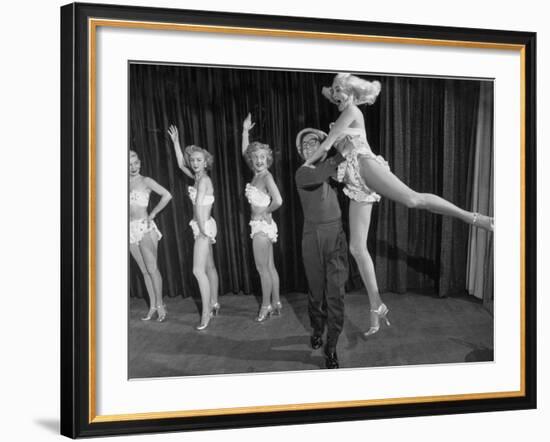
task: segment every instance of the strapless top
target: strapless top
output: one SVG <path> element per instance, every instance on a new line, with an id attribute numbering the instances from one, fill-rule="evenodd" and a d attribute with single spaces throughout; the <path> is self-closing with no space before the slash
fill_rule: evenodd
<path id="1" fill-rule="evenodd" d="M 129 200 L 130 206 L 132 206 L 147 207 L 149 202 L 150 190 L 131 190 L 129 196 Z"/>
<path id="2" fill-rule="evenodd" d="M 337 137 L 337 142 L 346 137 L 359 137 L 361 140 L 366 142 L 367 138 L 366 137 L 366 132 L 364 128 L 357 128 L 347 127 L 340 132 Z"/>
<path id="3" fill-rule="evenodd" d="M 249 183 L 246 184 L 245 191 L 245 195 L 247 198 L 249 203 L 254 206 L 263 207 L 268 207 L 271 202 L 270 196 L 256 187 Z"/>
<path id="4" fill-rule="evenodd" d="M 197 190 L 194 186 L 189 186 L 188 189 L 188 194 L 191 201 L 194 206 L 196 203 Z M 213 195 L 206 195 L 203 197 L 203 201 L 202 205 L 204 206 L 213 204 L 215 199 Z"/>

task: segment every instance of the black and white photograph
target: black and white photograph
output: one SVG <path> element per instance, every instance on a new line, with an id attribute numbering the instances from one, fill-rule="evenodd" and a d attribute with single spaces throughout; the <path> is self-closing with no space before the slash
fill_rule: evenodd
<path id="1" fill-rule="evenodd" d="M 62 433 L 73 437 L 307 424 L 536 408 L 536 284 L 535 87 L 536 35 L 531 32 L 370 21 L 321 19 L 309 14 L 299 17 L 177 9 L 78 4 L 62 7 L 62 132 L 63 232 L 62 251 Z"/>
<path id="2" fill-rule="evenodd" d="M 494 218 L 494 79 L 412 76 L 399 73 L 315 71 L 128 61 L 128 171 L 128 214 L 128 289 L 128 379 L 423 365 L 488 363 L 494 360 L 493 258 Z"/>
<path id="3" fill-rule="evenodd" d="M 550 70 L 548 16 L 542 2 L 528 0 L 507 8 L 495 0 L 442 3 L 434 0 L 367 2 L 319 2 L 231 0 L 95 0 L 83 3 L 60 0 L 9 2 L 3 11 L 2 128 L 3 165 L 2 326 L 2 440 L 45 442 L 85 438 L 121 441 L 249 442 L 326 441 L 518 442 L 533 434 L 548 434 L 550 391 L 545 373 L 550 365 L 548 310 L 550 243 L 545 226 L 550 215 L 544 189 L 549 189 L 550 131 L 546 130 L 550 89 L 543 86 Z"/>

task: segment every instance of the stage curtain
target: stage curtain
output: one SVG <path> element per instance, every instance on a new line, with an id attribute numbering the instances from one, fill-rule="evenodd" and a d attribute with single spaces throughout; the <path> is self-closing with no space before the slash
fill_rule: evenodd
<path id="1" fill-rule="evenodd" d="M 368 128 L 380 138 L 371 142 L 389 162 L 394 174 L 416 191 L 434 193 L 443 197 L 462 208 L 471 206 L 472 188 L 468 185 L 469 171 L 472 166 L 477 121 L 475 117 L 479 101 L 479 83 L 472 81 L 444 80 L 391 77 L 383 80 L 383 91 L 379 99 L 378 128 L 375 122 Z M 372 230 L 370 249 L 374 258 L 380 291 L 405 292 L 409 290 L 422 291 L 446 296 L 464 292 L 469 226 L 456 219 L 438 216 L 422 210 L 410 210 L 404 206 L 387 200 L 381 200 Z M 373 120 L 377 118 L 376 112 L 371 112 Z"/>
<path id="2" fill-rule="evenodd" d="M 480 89 L 480 105 L 478 106 L 474 166 L 472 170 L 473 195 L 472 200 L 472 211 L 493 215 L 493 138 L 492 131 L 493 109 L 493 98 L 492 83 L 482 83 Z M 493 311 L 493 273 L 494 269 L 493 252 L 493 235 L 479 229 L 471 229 L 469 239 L 467 269 L 467 289 L 470 294 L 482 300 L 484 304 L 489 310 Z"/>
<path id="3" fill-rule="evenodd" d="M 167 131 L 170 124 L 178 126 L 182 146 L 196 144 L 209 150 L 214 156 L 214 166 L 211 174 L 215 190 L 213 213 L 218 225 L 218 238 L 213 250 L 219 273 L 221 293 L 260 294 L 260 283 L 253 259 L 249 227 L 249 206 L 244 196 L 244 186 L 253 176 L 240 155 L 242 122 L 249 111 L 256 124 L 251 133 L 251 139 L 268 143 L 274 150 L 274 162 L 271 171 L 283 197 L 283 206 L 273 214 L 279 228 L 279 239 L 274 248 L 276 265 L 280 275 L 282 293 L 307 291 L 300 250 L 303 217 L 293 175 L 301 163 L 295 147 L 295 136 L 303 127 L 315 127 L 328 131 L 328 125 L 338 117 L 338 109 L 321 96 L 321 88 L 331 83 L 333 74 L 161 65 L 130 64 L 129 132 L 130 146 L 142 158 L 142 174 L 153 178 L 170 191 L 174 198 L 156 220 L 164 236 L 159 245 L 159 267 L 163 276 L 165 296 L 198 296 L 198 288 L 192 273 L 193 237 L 188 223 L 193 215 L 186 188 L 193 183 L 179 170 Z M 479 101 L 479 82 L 474 81 L 386 77 L 369 77 L 382 82 L 382 92 L 374 106 L 363 106 L 369 141 L 374 151 L 384 156 L 397 176 L 418 191 L 436 193 L 463 207 L 471 207 L 472 186 L 468 184 L 474 159 L 475 134 L 480 121 L 476 118 Z M 468 237 L 468 227 L 460 222 L 404 207 L 384 199 L 375 207 L 368 245 L 374 259 L 381 291 L 422 290 L 446 295 L 465 290 Z M 132 296 L 145 297 L 145 290 L 138 267 L 131 259 L 130 290 Z M 363 288 L 356 267 L 350 255 L 351 274 L 347 288 L 351 290 Z M 347 199 L 341 195 L 343 219 L 347 224 Z"/>

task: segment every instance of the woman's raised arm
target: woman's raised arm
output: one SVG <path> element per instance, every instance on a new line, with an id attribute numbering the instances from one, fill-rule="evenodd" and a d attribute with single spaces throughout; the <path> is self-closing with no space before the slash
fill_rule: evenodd
<path id="1" fill-rule="evenodd" d="M 247 149 L 249 145 L 249 132 L 255 125 L 255 123 L 252 123 L 251 116 L 250 112 L 248 114 L 244 121 L 243 122 L 242 143 L 242 155 L 245 155 Z"/>
<path id="2" fill-rule="evenodd" d="M 179 168 L 190 178 L 194 178 L 192 171 L 188 168 L 183 154 L 179 140 L 179 136 L 177 127 L 175 125 L 171 125 L 168 130 L 168 133 L 173 143 L 178 164 Z"/>

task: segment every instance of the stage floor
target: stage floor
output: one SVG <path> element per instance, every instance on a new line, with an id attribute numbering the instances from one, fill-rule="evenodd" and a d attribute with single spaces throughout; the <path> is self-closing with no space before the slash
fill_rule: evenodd
<path id="1" fill-rule="evenodd" d="M 309 344 L 310 329 L 307 311 L 307 294 L 294 293 L 281 296 L 283 307 L 282 315 L 260 323 L 253 321 L 259 309 L 259 299 L 249 295 L 225 295 L 220 298 L 220 315 L 212 319 L 207 329 L 199 332 L 194 327 L 200 322 L 199 306 L 194 298 L 165 298 L 168 311 L 167 320 L 163 322 L 139 320 L 147 311 L 145 300 L 132 298 L 129 304 L 129 378 L 138 378 L 325 369 L 323 349 L 312 350 Z M 383 294 L 383 299 L 390 310 L 388 317 L 392 325 L 388 328 L 382 323 L 380 332 L 367 338 L 362 335 L 369 327 L 369 309 L 367 296 L 363 293 L 346 294 L 344 328 L 339 340 L 337 350 L 341 368 L 493 361 L 493 317 L 478 300 L 470 296 L 442 298 L 419 294 Z"/>

